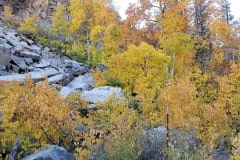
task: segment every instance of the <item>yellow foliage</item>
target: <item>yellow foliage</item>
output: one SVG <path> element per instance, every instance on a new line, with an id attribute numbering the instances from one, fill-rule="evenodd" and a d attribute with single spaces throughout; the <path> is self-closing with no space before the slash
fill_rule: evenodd
<path id="1" fill-rule="evenodd" d="M 108 62 L 108 68 L 106 75 L 97 75 L 101 78 L 107 78 L 108 83 L 115 85 L 121 85 L 124 89 L 127 94 L 132 95 L 136 95 L 135 100 L 138 101 L 141 107 L 141 111 L 143 111 L 144 116 L 148 122 L 156 124 L 158 120 L 158 114 L 156 104 L 152 103 L 157 96 L 157 92 L 159 92 L 160 86 L 164 85 L 165 73 L 165 67 L 167 62 L 169 62 L 170 58 L 159 51 L 153 48 L 154 47 L 145 43 L 141 43 L 139 46 L 131 45 L 126 52 L 117 54 L 110 57 L 110 59 Z M 99 80 L 103 82 L 105 80 Z"/>
<path id="2" fill-rule="evenodd" d="M 71 21 L 70 30 L 74 32 L 76 32 L 81 26 L 81 24 L 85 19 L 84 6 L 82 2 L 81 4 L 79 0 L 70 0 L 70 6 L 68 8 L 69 12 L 70 10 L 71 17 Z"/>
<path id="3" fill-rule="evenodd" d="M 72 133 L 71 129 L 74 129 L 74 124 L 69 115 L 69 108 L 64 105 L 64 101 L 58 95 L 55 89 L 49 86 L 46 82 L 36 85 L 34 85 L 32 80 L 27 78 L 25 82 L 25 85 L 21 85 L 17 82 L 13 82 L 9 84 L 3 86 L 4 89 L 1 96 L 8 95 L 0 100 L 1 106 L 0 111 L 3 115 L 2 122 L 0 125 L 0 127 L 3 132 L 0 132 L 0 138 L 1 148 L 6 150 L 6 154 L 10 152 L 15 141 L 19 136 L 21 139 L 21 149 L 20 156 L 26 153 L 32 152 L 38 148 L 51 144 L 58 144 L 63 140 L 66 144 L 71 141 L 71 137 L 65 137 L 65 134 Z"/>
<path id="4" fill-rule="evenodd" d="M 114 79 L 120 81 L 123 85 L 125 90 L 132 93 L 138 93 L 136 83 L 137 81 L 144 83 L 144 85 L 149 88 L 158 86 L 160 84 L 161 86 L 161 78 L 165 77 L 164 76 L 165 69 L 165 65 L 170 59 L 170 58 L 159 51 L 153 48 L 154 47 L 145 43 L 141 43 L 138 47 L 134 45 L 131 45 L 126 52 L 122 53 L 112 56 L 109 62 L 109 68 L 108 75 L 107 75 L 109 79 Z M 147 84 L 146 86 L 145 84 L 146 82 Z"/>
<path id="5" fill-rule="evenodd" d="M 52 22 L 53 28 L 57 31 L 62 33 L 62 32 L 66 34 L 66 33 L 68 30 L 70 26 L 69 27 L 69 23 L 66 18 L 66 12 L 65 14 L 66 9 L 67 8 L 63 5 L 59 3 L 56 9 L 52 18 Z"/>
<path id="6" fill-rule="evenodd" d="M 98 86 L 103 86 L 107 84 L 106 73 L 106 71 L 101 72 L 100 70 L 92 70 L 91 72 L 94 78 L 98 80 L 96 81 L 95 85 Z"/>
<path id="7" fill-rule="evenodd" d="M 35 18 L 32 16 L 28 16 L 30 17 L 26 17 L 23 22 L 20 26 L 20 31 L 27 33 L 37 34 L 39 32 L 39 28 L 37 26 Z"/>
<path id="8" fill-rule="evenodd" d="M 96 25 L 98 26 L 94 26 L 92 30 L 91 29 L 91 33 L 90 36 L 92 40 L 97 42 L 97 40 L 98 42 L 100 38 L 101 39 L 104 35 L 105 28 L 102 26 Z"/>
<path id="9" fill-rule="evenodd" d="M 213 21 L 209 27 L 211 31 L 217 35 L 218 36 L 229 36 L 231 32 L 231 25 L 230 27 L 224 19 L 217 19 Z"/>

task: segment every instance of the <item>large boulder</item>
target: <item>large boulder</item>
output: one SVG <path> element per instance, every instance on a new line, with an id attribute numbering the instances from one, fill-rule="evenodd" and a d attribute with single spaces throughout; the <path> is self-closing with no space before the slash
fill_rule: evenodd
<path id="1" fill-rule="evenodd" d="M 60 72 L 55 69 L 51 68 L 47 68 L 45 69 L 40 71 L 30 72 L 28 73 L 29 75 L 34 81 L 36 83 L 44 79 L 44 78 L 54 76 L 60 74 L 58 73 Z M 0 76 L 0 81 L 7 81 L 9 82 L 15 80 L 19 82 L 20 84 L 24 84 L 24 79 L 25 81 L 26 75 L 24 74 L 16 74 L 12 75 Z"/>
<path id="2" fill-rule="evenodd" d="M 19 57 L 12 55 L 11 58 L 14 63 L 15 64 L 20 68 L 23 70 L 26 70 L 28 66 L 27 65 L 24 58 Z"/>
<path id="3" fill-rule="evenodd" d="M 11 60 L 11 50 L 9 49 L 5 49 L 7 48 L 0 47 L 0 57 L 1 55 L 0 61 L 0 65 L 5 66 L 7 66 Z"/>
<path id="4" fill-rule="evenodd" d="M 75 61 L 72 61 L 72 72 L 73 76 L 77 76 L 82 75 L 88 72 L 89 71 L 87 66 L 86 66 L 83 64 L 81 64 Z"/>
<path id="5" fill-rule="evenodd" d="M 8 39 L 8 43 L 9 43 L 13 46 L 15 47 L 19 45 L 20 40 L 18 39 L 20 38 L 15 35 L 18 33 L 14 32 L 9 32 L 6 36 L 7 41 Z"/>
<path id="6" fill-rule="evenodd" d="M 117 87 L 105 86 L 101 86 L 103 87 L 98 87 L 93 89 L 89 91 L 83 91 L 80 96 L 81 96 L 81 98 L 91 103 L 102 102 L 106 102 L 111 96 L 115 96 L 117 98 L 123 98 L 124 96 L 122 89 Z"/>
<path id="7" fill-rule="evenodd" d="M 51 86 L 51 84 L 55 84 L 61 82 L 64 78 L 64 74 L 59 74 L 54 76 L 53 76 L 49 78 L 48 77 L 48 82 Z"/>
<path id="8" fill-rule="evenodd" d="M 176 150 L 177 148 L 179 153 L 183 153 L 187 152 L 190 153 L 194 153 L 199 146 L 200 146 L 199 142 L 196 138 L 195 132 L 193 131 L 189 131 L 183 132 L 177 129 L 169 129 L 169 135 L 170 139 L 167 143 L 167 128 L 166 128 L 162 126 L 158 126 L 158 127 L 150 129 L 144 130 L 143 132 L 145 136 L 145 140 L 141 142 L 140 141 L 142 148 L 143 146 L 143 150 L 142 152 L 138 158 L 138 160 L 144 160 L 167 159 L 166 154 L 164 151 L 166 148 L 169 142 L 169 146 L 175 148 Z"/>
<path id="9" fill-rule="evenodd" d="M 69 83 L 68 84 L 68 85 L 63 87 L 60 92 L 61 95 L 66 96 L 67 96 L 76 90 L 83 91 L 89 90 L 93 88 L 92 85 L 92 84 L 95 80 L 92 76 L 91 74 L 83 74 L 85 75 L 81 75 L 76 78 Z"/>
<path id="10" fill-rule="evenodd" d="M 23 158 L 23 160 L 73 160 L 73 157 L 62 147 L 60 147 L 55 145 L 51 145 L 50 147 L 40 151 L 34 154 L 32 154 Z"/>
<path id="11" fill-rule="evenodd" d="M 24 51 L 20 53 L 20 55 L 26 58 L 31 58 L 35 61 L 38 61 L 40 59 L 40 55 L 35 52 L 25 51 Z"/>

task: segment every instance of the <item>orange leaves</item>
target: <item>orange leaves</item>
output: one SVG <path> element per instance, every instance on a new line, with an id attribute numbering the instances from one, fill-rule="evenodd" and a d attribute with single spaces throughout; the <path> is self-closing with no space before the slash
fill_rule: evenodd
<path id="1" fill-rule="evenodd" d="M 167 88 L 163 89 L 161 92 L 161 99 L 162 105 L 161 109 L 164 111 L 163 115 L 167 109 L 163 108 L 167 105 L 171 106 L 170 107 L 170 123 L 172 127 L 175 127 L 183 129 L 190 128 L 194 127 L 198 122 L 197 112 L 198 108 L 198 101 L 196 98 L 196 94 L 195 88 L 191 82 L 190 81 L 188 76 L 180 78 L 174 83 L 173 81 L 172 81 Z"/>

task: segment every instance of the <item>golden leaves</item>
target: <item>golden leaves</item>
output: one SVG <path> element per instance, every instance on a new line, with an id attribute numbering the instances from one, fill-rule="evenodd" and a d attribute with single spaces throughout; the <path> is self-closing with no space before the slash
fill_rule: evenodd
<path id="1" fill-rule="evenodd" d="M 68 114 L 69 111 L 67 106 L 64 105 L 64 101 L 56 94 L 56 90 L 51 87 L 45 82 L 35 85 L 31 79 L 26 78 L 25 85 L 20 85 L 16 82 L 8 83 L 10 84 L 4 86 L 4 91 L 0 94 L 7 94 L 9 95 L 2 100 L 1 99 L 2 107 L 0 108 L 0 112 L 3 113 L 2 123 L 0 127 L 5 132 L 0 132 L 0 142 L 7 145 L 0 146 L 3 148 L 10 148 L 18 136 L 20 136 L 22 140 L 22 147 L 25 152 L 32 152 L 37 148 L 43 145 L 55 143 L 59 143 L 60 140 L 64 133 L 62 132 L 61 128 L 67 131 L 68 129 L 73 127 L 73 123 L 74 124 Z M 67 141 L 67 138 L 64 139 Z M 67 125 L 66 127 L 65 122 Z"/>
<path id="2" fill-rule="evenodd" d="M 20 28 L 20 31 L 27 33 L 37 34 L 39 30 L 36 24 L 36 22 L 35 17 L 31 16 L 29 16 L 25 18 L 22 24 L 21 23 L 19 30 Z"/>

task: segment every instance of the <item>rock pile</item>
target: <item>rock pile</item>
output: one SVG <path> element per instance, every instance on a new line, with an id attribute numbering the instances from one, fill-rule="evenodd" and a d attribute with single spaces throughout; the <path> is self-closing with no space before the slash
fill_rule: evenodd
<path id="1" fill-rule="evenodd" d="M 61 85 L 66 85 L 72 80 L 76 77 L 83 75 L 89 71 L 89 67 L 88 65 L 71 60 L 69 57 L 56 53 L 51 52 L 49 48 L 43 46 L 19 34 L 15 31 L 7 27 L 2 23 L 0 23 L 0 53 L 1 57 L 0 62 L 0 81 L 9 81 L 16 80 L 20 82 L 20 83 L 24 83 L 25 74 L 27 73 L 36 83 L 42 81 L 45 77 L 49 77 L 49 83 L 52 84 L 57 83 L 61 83 Z"/>
<path id="2" fill-rule="evenodd" d="M 0 23 L 0 81 L 10 81 L 17 80 L 21 84 L 23 84 L 26 76 L 30 76 L 35 83 L 39 83 L 47 77 L 49 84 L 58 84 L 62 86 L 60 93 L 62 96 L 66 96 L 75 91 L 81 91 L 81 97 L 91 103 L 95 103 L 98 101 L 103 102 L 107 100 L 114 92 L 116 97 L 123 97 L 122 89 L 108 86 L 94 88 L 94 84 L 95 80 L 89 72 L 90 68 L 88 65 L 71 60 L 69 57 L 59 54 L 61 53 L 52 52 L 50 48 L 45 47 L 38 43 L 21 35 L 15 30 L 11 29 L 5 25 L 1 21 Z"/>
<path id="3" fill-rule="evenodd" d="M 114 94 L 116 98 L 120 98 L 124 97 L 123 91 L 119 88 L 107 86 L 99 87 L 94 87 L 93 82 L 94 84 L 95 80 L 90 73 L 90 67 L 83 63 L 79 63 L 70 59 L 69 57 L 59 54 L 61 53 L 52 52 L 50 48 L 42 46 L 42 45 L 20 34 L 15 30 L 8 27 L 0 21 L 0 81 L 11 81 L 15 80 L 24 85 L 24 81 L 27 76 L 31 77 L 35 83 L 41 83 L 47 77 L 49 84 L 57 84 L 62 86 L 60 92 L 61 96 L 66 96 L 75 91 L 80 91 L 79 96 L 86 100 L 89 104 L 89 109 L 92 109 L 96 107 L 95 102 L 104 102 L 110 97 Z M 57 146 L 51 146 L 35 154 L 32 154 L 24 158 L 24 160 L 35 160 L 39 159 L 44 160 L 65 160 L 69 160 L 73 159 L 70 155 L 64 148 Z M 0 119 L 5 116 L 1 113 L 0 114 Z"/>

